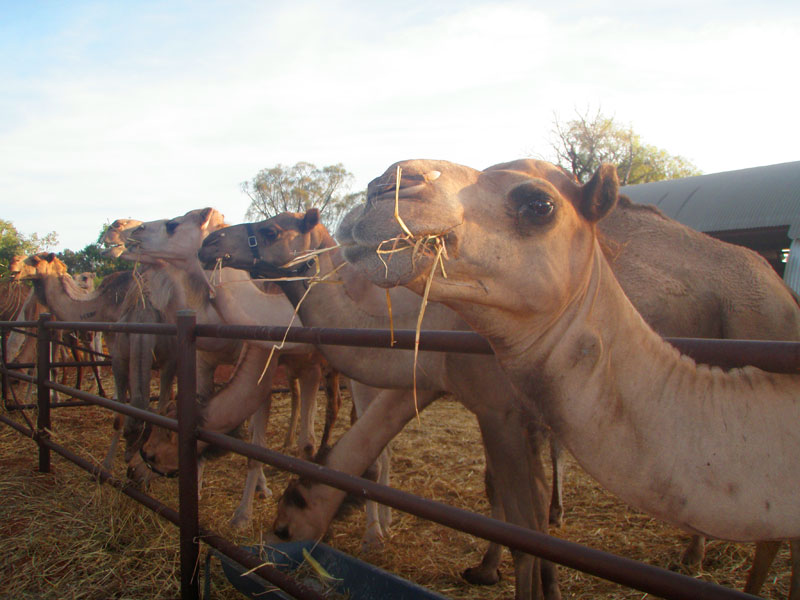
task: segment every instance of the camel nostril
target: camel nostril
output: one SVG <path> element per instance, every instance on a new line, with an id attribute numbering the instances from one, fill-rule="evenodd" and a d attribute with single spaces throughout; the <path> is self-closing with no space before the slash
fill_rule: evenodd
<path id="1" fill-rule="evenodd" d="M 275 535 L 282 540 L 289 541 L 290 537 L 289 529 L 288 525 L 284 525 L 275 528 L 274 531 Z"/>

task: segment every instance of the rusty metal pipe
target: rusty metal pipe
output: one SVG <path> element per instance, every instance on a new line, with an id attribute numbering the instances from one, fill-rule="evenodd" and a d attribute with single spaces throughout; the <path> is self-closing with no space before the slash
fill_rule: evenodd
<path id="1" fill-rule="evenodd" d="M 221 434 L 200 430 L 197 437 L 202 440 L 271 465 L 343 490 L 356 497 L 374 500 L 431 521 L 493 541 L 611 581 L 668 599 L 683 599 L 688 597 L 704 600 L 754 599 L 750 595 L 632 560 L 556 538 L 528 529 L 493 519 L 387 487 L 310 462 L 283 455 L 277 452 L 255 446 Z"/>

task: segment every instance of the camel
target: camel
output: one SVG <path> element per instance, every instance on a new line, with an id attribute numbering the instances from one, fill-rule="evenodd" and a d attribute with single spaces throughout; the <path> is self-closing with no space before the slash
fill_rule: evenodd
<path id="1" fill-rule="evenodd" d="M 487 471 L 499 490 L 513 490 L 500 498 L 491 498 L 494 515 L 540 531 L 548 531 L 547 482 L 540 454 L 542 432 L 534 415 L 520 415 L 514 392 L 493 357 L 449 353 L 421 352 L 417 363 L 416 404 L 414 398 L 414 359 L 412 351 L 321 345 L 320 349 L 337 370 L 366 386 L 385 389 L 376 395 L 367 409 L 325 458 L 324 465 L 360 476 L 415 413 L 449 392 L 475 413 L 483 433 L 487 457 Z M 390 322 L 386 307 L 386 294 L 343 261 L 330 234 L 319 221 L 319 213 L 314 208 L 305 215 L 285 213 L 262 223 L 233 226 L 208 235 L 198 256 L 210 267 L 220 258 L 223 265 L 249 269 L 254 276 L 310 275 L 316 271 L 303 260 L 297 270 L 279 268 L 309 249 L 328 248 L 317 258 L 320 278 L 332 275 L 341 284 L 319 283 L 310 286 L 297 278 L 277 282 L 297 309 L 305 326 L 388 329 Z M 282 539 L 318 539 L 325 533 L 345 493 L 320 484 L 296 480 L 283 492 L 273 530 Z M 553 566 L 528 555 L 514 551 L 517 598 L 560 597 Z M 392 318 L 395 328 L 414 329 L 419 311 L 419 300 L 402 288 L 391 291 Z M 428 306 L 422 328 L 462 330 L 468 326 L 452 311 L 441 305 Z M 464 575 L 476 582 L 497 582 L 497 553 Z M 504 437 L 493 433 L 499 430 L 513 433 Z M 491 406 L 484 401 L 488 397 L 497 399 Z M 257 245 L 247 238 L 256 237 Z"/>
<path id="2" fill-rule="evenodd" d="M 705 277 L 701 280 L 707 289 L 682 290 L 677 286 L 685 268 L 671 262 L 661 266 L 662 261 L 653 260 L 652 256 L 663 256 L 664 248 L 674 247 L 675 239 L 696 238 L 692 251 L 702 260 L 721 254 L 729 259 L 751 265 L 754 259 L 748 251 L 721 243 L 693 232 L 650 209 L 641 209 L 624 200 L 622 205 L 608 221 L 608 242 L 615 255 L 615 270 L 625 279 L 630 290 L 640 289 L 635 292 L 638 303 L 646 309 L 650 307 L 649 319 L 658 323 L 661 330 L 669 335 L 700 337 L 780 337 L 797 331 L 797 309 L 773 271 L 759 259 L 751 268 L 736 273 L 743 278 L 741 286 L 731 285 L 742 304 L 751 307 L 746 311 L 709 301 L 701 318 L 693 317 L 686 312 L 697 311 L 698 299 L 721 287 L 715 279 Z M 284 218 L 251 225 L 249 234 L 259 236 L 259 244 L 273 244 L 281 237 L 308 237 L 310 229 L 301 219 Z M 237 261 L 243 266 L 253 266 L 253 259 L 248 246 L 235 247 L 227 240 L 235 235 L 236 229 L 231 227 L 222 233 L 209 237 L 200 257 L 211 258 L 228 255 L 227 261 Z M 659 312 L 657 299 L 661 291 L 650 284 L 653 280 L 673 284 L 675 298 L 667 311 Z M 765 546 L 757 556 L 759 563 L 766 561 L 766 567 L 754 571 L 750 581 L 755 582 L 761 573 L 766 574 L 771 549 Z M 489 570 L 489 564 L 496 565 L 499 558 L 498 548 L 491 548 L 482 566 Z M 685 554 L 702 556 L 702 538 L 696 537 Z M 661 241 L 656 245 L 646 237 L 633 233 L 656 230 Z M 288 252 L 272 261 L 277 265 L 288 261 L 293 255 Z M 763 299 L 756 303 L 742 295 L 748 293 Z M 307 243 L 291 251 L 298 252 L 309 248 Z M 330 325 L 330 321 L 320 319 L 321 323 Z M 777 299 L 771 306 L 773 293 Z M 347 323 L 334 323 L 346 327 Z M 555 493 L 561 486 L 554 486 Z"/>
<path id="3" fill-rule="evenodd" d="M 4 279 L 0 281 L 0 321 L 14 321 L 20 312 L 29 295 L 29 291 L 26 286 L 15 280 L 11 279 Z"/>
<path id="4" fill-rule="evenodd" d="M 192 210 L 180 217 L 146 223 L 136 222 L 135 228 L 130 221 L 114 223 L 111 228 L 117 231 L 116 242 L 124 237 L 125 249 L 121 257 L 156 266 L 169 277 L 169 283 L 179 290 L 173 294 L 179 304 L 170 305 L 162 300 L 160 304 L 170 311 L 189 306 L 198 313 L 198 321 L 206 323 L 237 322 L 229 319 L 209 299 L 207 278 L 196 256 L 205 236 L 226 225 L 222 214 L 212 208 Z M 289 344 L 280 354 L 285 355 L 281 362 L 286 365 L 291 380 L 303 379 L 299 418 L 301 422 L 298 453 L 310 459 L 316 445 L 313 429 L 315 396 L 321 373 L 321 357 L 312 346 Z M 219 273 L 219 284 L 236 290 L 236 294 L 241 297 L 259 292 L 245 272 L 232 269 L 222 269 Z M 241 345 L 238 340 L 200 339 L 198 349 L 219 353 L 235 348 L 234 357 Z M 275 295 L 278 322 L 287 324 L 292 314 L 291 307 L 282 296 Z M 211 390 L 201 384 L 199 393 L 209 398 Z M 291 440 L 294 432 L 290 429 L 287 433 L 287 445 Z M 326 444 L 331 424 L 328 423 L 324 435 Z"/>
<path id="5" fill-rule="evenodd" d="M 41 253 L 26 257 L 16 257 L 9 267 L 12 276 L 21 279 L 30 279 L 38 301 L 45 306 L 61 321 L 110 322 L 154 322 L 159 319 L 150 311 L 138 308 L 140 295 L 135 285 L 132 271 L 120 271 L 108 275 L 94 292 L 85 293 L 66 272 L 66 266 L 52 253 Z M 166 405 L 174 376 L 174 350 L 169 345 L 169 339 L 155 340 L 165 336 L 148 336 L 123 333 L 109 336 L 116 397 L 121 403 L 131 399 L 134 406 L 144 408 L 149 404 L 150 367 L 154 360 L 161 368 L 161 404 Z M 115 433 L 101 465 L 110 470 L 122 430 L 121 419 L 115 419 Z M 131 355 L 138 355 L 147 359 L 131 361 Z"/>
<path id="6" fill-rule="evenodd" d="M 63 333 L 62 337 L 72 355 L 74 361 L 83 361 L 95 356 L 88 353 L 101 354 L 103 350 L 102 343 L 102 333 L 89 331 L 72 331 Z M 82 272 L 73 277 L 76 286 L 87 293 L 94 292 L 96 274 L 92 272 Z M 106 396 L 97 367 L 92 367 L 92 371 L 95 376 L 99 395 Z M 75 387 L 80 390 L 83 373 L 83 367 L 79 366 L 76 369 L 76 378 Z"/>
<path id="7" fill-rule="evenodd" d="M 399 162 L 370 184 L 367 201 L 349 230 L 347 258 L 375 283 L 385 286 L 401 285 L 421 294 L 429 286 L 429 298 L 451 307 L 490 342 L 505 372 L 530 403 L 535 398 L 549 426 L 589 474 L 628 504 L 690 532 L 733 541 L 773 542 L 800 537 L 800 515 L 796 512 L 793 463 L 779 458 L 798 454 L 800 439 L 793 430 L 800 412 L 800 376 L 769 373 L 750 367 L 728 371 L 697 364 L 665 342 L 635 309 L 601 244 L 602 219 L 613 219 L 619 194 L 615 169 L 606 164 L 582 187 L 555 166 L 537 160 L 506 163 L 481 171 L 443 161 L 420 160 Z M 764 304 L 779 305 L 773 318 L 785 327 L 795 327 L 797 310 L 776 274 L 766 297 L 757 292 L 741 307 L 726 298 L 728 315 Z M 711 287 L 733 277 L 768 271 L 765 262 L 754 257 L 729 264 L 723 253 L 709 248 L 707 258 L 717 269 L 705 274 Z M 437 262 L 430 246 L 447 247 L 446 278 L 432 275 Z M 375 253 L 389 241 L 409 248 L 384 260 Z M 678 299 L 686 291 L 667 288 L 666 300 Z M 795 570 L 790 598 L 800 594 Z M 681 241 L 691 247 L 697 241 L 687 234 Z M 429 248 L 412 252 L 417 241 Z M 713 304 L 716 293 L 703 300 Z"/>
<path id="8" fill-rule="evenodd" d="M 198 321 L 208 323 L 223 322 L 224 314 L 209 302 L 208 283 L 196 256 L 203 238 L 210 232 L 225 226 L 222 214 L 213 209 L 197 209 L 174 219 L 149 222 L 116 221 L 110 229 L 114 244 L 124 243 L 123 258 L 151 265 L 148 271 L 158 276 L 160 285 L 158 305 L 171 321 L 179 309 L 189 306 L 198 313 Z M 275 360 L 286 366 L 290 382 L 298 385 L 300 403 L 299 418 L 301 422 L 298 453 L 311 458 L 315 445 L 313 428 L 315 399 L 322 373 L 321 357 L 310 345 L 290 344 L 277 353 Z M 198 342 L 198 390 L 200 398 L 209 398 L 213 392 L 210 379 L 211 369 L 200 371 L 205 366 L 215 367 L 222 362 L 233 362 L 243 345 L 237 340 L 210 339 L 200 338 Z M 260 462 L 248 461 L 248 476 L 243 499 L 232 520 L 234 526 L 244 526 L 251 520 L 253 495 L 258 488 L 265 494 L 269 494 Z M 263 445 L 273 368 L 260 386 L 251 386 L 255 405 L 252 412 L 258 411 L 253 427 L 253 443 Z M 341 401 L 338 388 L 338 374 L 328 371 L 326 375 L 328 379 L 329 403 L 322 443 L 326 444 Z M 220 274 L 220 284 L 234 288 L 241 294 L 257 291 L 247 273 L 225 268 Z M 292 312 L 289 303 L 279 295 L 283 305 L 276 324 L 288 324 Z M 287 445 L 294 440 L 295 418 L 287 434 Z M 147 462 L 158 472 L 166 468 L 151 461 Z M 262 369 L 266 361 L 266 355 L 262 354 Z M 238 385 L 231 390 L 249 389 Z M 293 402 L 294 414 L 297 403 Z"/>
<path id="9" fill-rule="evenodd" d="M 7 321 L 32 321 L 37 319 L 42 307 L 36 300 L 34 291 L 20 281 L 5 279 L 0 284 L 0 293 L 2 297 L 0 304 L 0 319 Z M 7 331 L 5 353 L 3 360 L 12 363 L 34 363 L 36 354 L 36 338 L 19 331 Z M 28 382 L 24 396 L 25 400 L 29 399 L 34 385 Z M 12 385 L 20 384 L 19 380 L 11 380 Z M 27 371 L 32 372 L 32 368 Z"/>
<path id="10" fill-rule="evenodd" d="M 86 272 L 72 278 L 66 271 L 66 266 L 52 254 L 41 253 L 27 262 L 38 259 L 42 267 L 55 269 L 54 273 L 61 278 L 63 284 L 70 287 L 77 294 L 94 291 L 94 273 Z M 83 347 L 93 344 L 93 336 L 87 332 L 60 331 L 56 334 L 60 339 L 54 351 L 68 361 L 68 351 L 76 362 L 84 359 Z M 35 354 L 35 338 L 16 332 L 9 337 L 9 355 L 19 362 L 31 362 Z M 31 289 L 20 309 L 16 319 L 36 320 L 45 307 L 41 301 L 41 294 Z M 26 256 L 14 256 L 8 270 L 17 287 L 21 287 L 19 274 L 20 270 L 26 268 Z M 99 393 L 104 395 L 100 378 L 96 366 L 93 370 Z M 75 387 L 80 389 L 82 380 L 82 367 L 77 367 Z M 62 384 L 66 384 L 66 368 L 62 372 Z"/>

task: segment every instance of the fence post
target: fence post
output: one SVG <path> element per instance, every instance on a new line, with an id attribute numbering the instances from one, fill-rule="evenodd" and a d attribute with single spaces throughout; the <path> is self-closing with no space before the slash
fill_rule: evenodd
<path id="1" fill-rule="evenodd" d="M 7 368 L 8 359 L 7 358 L 7 340 L 8 330 L 5 326 L 0 328 L 0 357 L 1 363 L 4 369 L 0 374 L 0 378 L 2 379 L 2 397 L 4 402 L 7 401 L 9 394 L 9 385 L 8 378 L 5 372 L 5 368 Z"/>
<path id="2" fill-rule="evenodd" d="M 195 331 L 196 319 L 194 311 L 184 310 L 177 313 L 177 366 L 178 392 L 177 396 L 179 459 L 179 510 L 180 532 L 181 600 L 199 599 L 199 532 L 198 499 L 197 440 L 196 436 L 198 411 L 196 396 L 196 340 Z"/>
<path id="3" fill-rule="evenodd" d="M 51 426 L 50 417 L 50 389 L 44 385 L 49 379 L 51 364 L 50 356 L 52 332 L 44 327 L 46 322 L 53 320 L 53 316 L 48 313 L 42 313 L 38 319 L 37 342 L 37 367 L 36 371 L 38 411 L 37 422 L 37 439 L 39 447 L 39 471 L 43 473 L 50 473 L 50 449 L 42 443 L 42 440 L 49 437 L 49 430 Z"/>

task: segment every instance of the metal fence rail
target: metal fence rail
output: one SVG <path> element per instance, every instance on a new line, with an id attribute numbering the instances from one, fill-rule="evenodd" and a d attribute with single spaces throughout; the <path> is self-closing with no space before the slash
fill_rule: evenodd
<path id="1" fill-rule="evenodd" d="M 36 322 L 0 323 L 2 358 L 1 370 L 4 399 L 10 378 L 31 381 L 8 367 L 5 361 L 6 333 L 7 327 L 37 327 L 38 351 L 37 365 L 38 411 L 36 427 L 25 427 L 1 414 L 0 421 L 37 441 L 39 448 L 39 470 L 49 472 L 51 450 L 94 474 L 99 481 L 109 483 L 180 527 L 181 595 L 184 600 L 199 598 L 199 585 L 196 570 L 200 539 L 250 569 L 260 565 L 260 560 L 198 524 L 196 443 L 198 439 L 351 493 L 436 522 L 663 598 L 733 599 L 753 596 L 646 564 L 627 559 L 416 496 L 253 445 L 234 438 L 197 428 L 195 365 L 195 341 L 197 337 L 218 337 L 327 344 L 414 349 L 416 332 L 311 328 L 292 328 L 198 325 L 190 310 L 179 314 L 177 324 L 139 324 L 54 322 L 45 314 Z M 174 420 L 48 380 L 51 366 L 49 349 L 54 329 L 89 330 L 178 336 L 178 420 Z M 177 512 L 49 440 L 50 418 L 50 390 L 63 392 L 86 403 L 93 404 L 179 432 L 179 508 Z M 669 339 L 672 344 L 698 360 L 727 367 L 754 364 L 766 370 L 800 373 L 800 343 L 681 339 Z M 479 353 L 492 352 L 486 340 L 471 332 L 426 331 L 419 334 L 419 350 Z M 318 594 L 272 568 L 262 567 L 258 574 L 298 598 L 319 598 Z"/>

